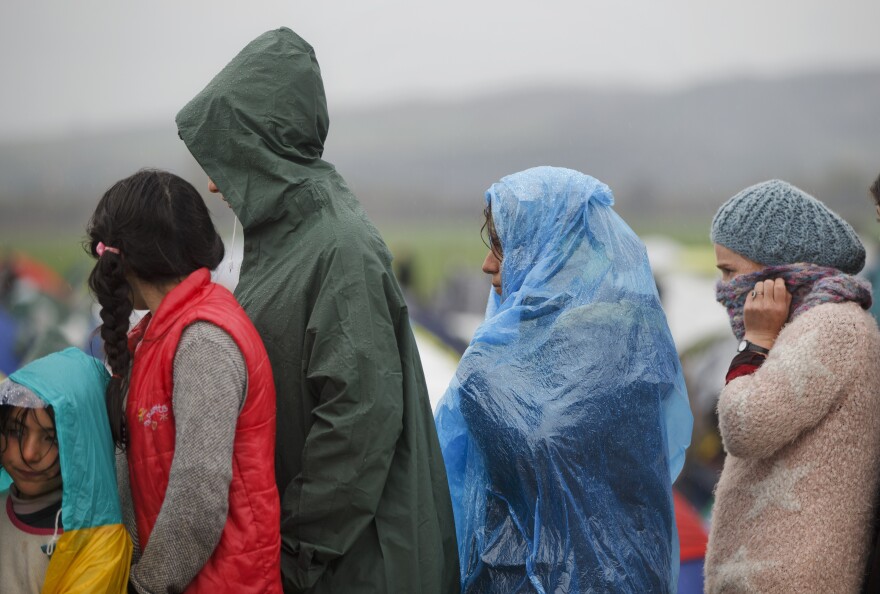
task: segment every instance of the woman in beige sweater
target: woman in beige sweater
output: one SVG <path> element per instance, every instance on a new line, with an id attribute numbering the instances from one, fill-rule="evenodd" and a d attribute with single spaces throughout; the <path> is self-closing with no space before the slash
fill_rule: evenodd
<path id="1" fill-rule="evenodd" d="M 720 208 L 713 221 L 711 236 L 722 278 L 718 285 L 718 300 L 727 307 L 734 333 L 742 340 L 718 403 L 719 424 L 727 456 L 717 492 L 705 569 L 707 593 L 859 592 L 868 553 L 880 455 L 880 370 L 875 360 L 880 350 L 880 331 L 865 309 L 871 305 L 870 285 L 852 276 L 864 266 L 865 251 L 851 227 L 820 202 L 787 183 L 774 180 L 745 189 Z"/>

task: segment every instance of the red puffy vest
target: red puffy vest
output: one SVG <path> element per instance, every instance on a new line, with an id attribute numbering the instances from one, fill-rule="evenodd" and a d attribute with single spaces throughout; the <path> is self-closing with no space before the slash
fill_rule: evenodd
<path id="1" fill-rule="evenodd" d="M 187 593 L 281 593 L 280 560 L 280 503 L 274 476 L 275 412 L 275 393 L 272 372 L 262 341 L 246 314 L 228 290 L 211 282 L 209 270 L 201 269 L 194 272 L 164 297 L 154 317 L 148 316 L 131 331 L 129 343 L 134 353 L 126 411 L 127 449 L 132 495 L 141 549 L 146 547 L 165 495 L 175 444 L 175 426 L 172 404 L 174 358 L 181 335 L 187 326 L 197 321 L 207 321 L 220 327 L 233 338 L 243 355 L 247 369 L 247 395 L 238 419 L 233 452 L 233 475 L 229 493 L 229 512 L 218 546 L 205 565 L 186 589 Z"/>

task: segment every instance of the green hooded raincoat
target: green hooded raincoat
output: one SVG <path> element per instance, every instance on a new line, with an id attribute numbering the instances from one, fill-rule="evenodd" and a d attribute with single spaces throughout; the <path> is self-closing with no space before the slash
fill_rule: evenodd
<path id="1" fill-rule="evenodd" d="M 271 360 L 277 388 L 278 420 L 276 474 L 282 501 L 282 569 L 286 592 L 340 593 L 357 592 L 406 594 L 458 592 L 459 573 L 453 518 L 446 477 L 421 366 L 402 294 L 391 271 L 389 251 L 341 176 L 321 157 L 329 122 L 320 70 L 311 46 L 287 28 L 263 34 L 247 46 L 176 116 L 180 136 L 234 211 L 245 230 L 244 254 L 236 296 L 262 335 Z"/>

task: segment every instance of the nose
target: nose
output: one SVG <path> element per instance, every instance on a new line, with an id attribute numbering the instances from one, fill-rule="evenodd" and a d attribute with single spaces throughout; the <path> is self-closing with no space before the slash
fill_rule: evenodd
<path id="1" fill-rule="evenodd" d="M 209 178 L 208 183 L 208 189 L 210 193 L 219 193 L 219 189 L 217 185 L 211 180 Z"/>
<path id="2" fill-rule="evenodd" d="M 498 259 L 492 250 L 489 251 L 482 265 L 482 271 L 487 274 L 492 275 L 496 274 L 500 269 L 500 263 Z"/>
<path id="3" fill-rule="evenodd" d="M 33 465 L 39 462 L 45 454 L 45 449 L 42 442 L 43 437 L 32 433 L 22 437 L 21 444 L 21 454 L 24 461 L 29 465 Z"/>

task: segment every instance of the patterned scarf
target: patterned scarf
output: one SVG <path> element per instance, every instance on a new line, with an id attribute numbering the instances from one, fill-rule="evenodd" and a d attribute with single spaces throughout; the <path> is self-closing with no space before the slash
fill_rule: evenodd
<path id="1" fill-rule="evenodd" d="M 866 281 L 844 273 L 837 269 L 809 264 L 792 264 L 794 265 L 769 266 L 757 272 L 741 275 L 730 281 L 718 281 L 716 288 L 716 298 L 727 310 L 730 317 L 732 329 L 738 340 L 742 339 L 745 332 L 743 313 L 746 298 L 757 282 L 769 279 L 782 278 L 792 298 L 789 321 L 817 305 L 850 301 L 858 303 L 863 309 L 868 309 L 872 303 L 871 285 Z"/>

